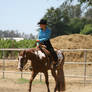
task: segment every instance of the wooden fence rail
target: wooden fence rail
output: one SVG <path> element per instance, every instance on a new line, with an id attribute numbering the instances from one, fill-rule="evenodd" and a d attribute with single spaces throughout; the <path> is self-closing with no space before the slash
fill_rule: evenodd
<path id="1" fill-rule="evenodd" d="M 65 64 L 76 64 L 74 65 L 79 64 L 85 65 L 84 66 L 84 71 L 83 69 L 84 73 L 81 77 L 81 75 L 65 75 L 65 77 L 73 77 L 77 78 L 75 77 L 79 78 L 82 77 L 80 78 L 84 78 L 84 87 L 86 83 L 86 78 L 90 77 L 91 76 L 87 76 L 87 66 L 88 64 L 92 64 L 92 62 L 87 62 L 87 52 L 92 52 L 92 49 L 60 49 L 64 52 L 75 52 L 79 51 L 77 52 L 83 51 L 84 53 L 84 62 L 65 62 Z M 5 73 L 20 73 L 21 75 L 21 79 L 23 76 L 23 74 L 27 74 L 31 72 L 20 72 L 6 71 L 5 68 L 5 62 L 6 60 L 4 56 L 4 52 L 7 51 L 17 51 L 26 50 L 30 48 L 23 49 L 25 48 L 21 49 L 20 47 L 19 49 L 9 48 L 3 48 L 1 49 L 0 50 L 1 51 L 3 51 L 3 60 L 2 58 L 3 63 L 3 67 L 2 71 L 1 70 L 0 72 L 2 72 L 3 77 L 4 79 L 5 77 Z M 42 78 L 41 73 L 40 72 L 40 82 Z M 18 60 L 13 60 L 16 61 Z M 11 61 L 11 60 L 10 59 L 10 61 Z"/>

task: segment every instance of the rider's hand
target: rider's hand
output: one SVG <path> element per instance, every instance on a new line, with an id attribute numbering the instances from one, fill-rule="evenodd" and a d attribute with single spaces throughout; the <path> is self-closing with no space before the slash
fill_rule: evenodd
<path id="1" fill-rule="evenodd" d="M 39 44 L 40 40 L 36 40 L 37 44 L 36 48 L 39 48 Z"/>
<path id="2" fill-rule="evenodd" d="M 39 42 L 41 40 L 36 40 L 36 42 Z"/>

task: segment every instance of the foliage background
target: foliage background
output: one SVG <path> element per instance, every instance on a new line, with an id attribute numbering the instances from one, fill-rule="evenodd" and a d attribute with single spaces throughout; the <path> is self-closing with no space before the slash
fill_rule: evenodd
<path id="1" fill-rule="evenodd" d="M 0 39 L 0 48 L 35 48 L 36 40 L 23 40 L 16 42 L 18 41 L 12 40 L 6 40 Z M 4 51 L 4 58 L 10 58 L 16 58 L 18 53 L 17 51 L 12 51 L 14 52 L 10 51 Z M 3 58 L 2 55 L 3 57 L 3 52 L 1 50 L 0 53 L 0 58 Z"/>

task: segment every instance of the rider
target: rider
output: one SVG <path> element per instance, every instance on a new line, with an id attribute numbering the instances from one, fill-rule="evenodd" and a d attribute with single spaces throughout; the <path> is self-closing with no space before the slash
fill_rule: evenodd
<path id="1" fill-rule="evenodd" d="M 49 53 L 51 53 L 53 57 L 55 62 L 54 63 L 55 67 L 57 65 L 58 59 L 56 52 L 55 53 L 54 49 L 51 44 L 50 39 L 51 34 L 51 30 L 48 29 L 47 24 L 47 20 L 43 19 L 41 19 L 40 22 L 37 23 L 41 26 L 40 27 L 38 37 L 37 41 L 36 39 L 37 44 L 37 48 L 39 48 L 39 45 L 40 43 L 45 45 L 47 50 L 51 52 Z"/>

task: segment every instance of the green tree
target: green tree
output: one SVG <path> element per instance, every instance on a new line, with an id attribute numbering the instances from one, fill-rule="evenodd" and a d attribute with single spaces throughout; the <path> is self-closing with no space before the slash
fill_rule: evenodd
<path id="1" fill-rule="evenodd" d="M 44 18 L 48 20 L 48 25 L 49 27 L 52 31 L 52 35 L 50 36 L 54 37 L 66 34 L 69 34 L 69 31 L 66 30 L 69 29 L 67 23 L 68 25 L 69 19 L 67 15 L 67 12 L 65 11 L 62 13 L 60 8 L 56 8 L 55 10 L 52 6 L 52 8 L 48 9 L 46 14 L 45 14 Z"/>
<path id="2" fill-rule="evenodd" d="M 85 26 L 83 30 L 82 29 L 80 33 L 83 34 L 87 34 L 85 35 L 90 34 L 92 35 L 92 24 L 88 24 L 86 25 Z"/>
<path id="3" fill-rule="evenodd" d="M 92 0 L 77 0 L 81 3 L 88 3 L 88 5 L 92 5 Z"/>
<path id="4" fill-rule="evenodd" d="M 90 20 L 92 20 L 92 7 L 90 8 L 89 8 L 85 14 L 85 17 Z"/>
<path id="5" fill-rule="evenodd" d="M 72 34 L 79 33 L 80 33 L 80 30 L 83 29 L 84 25 L 85 25 L 84 22 L 81 21 L 84 21 L 78 18 L 74 18 L 70 20 L 69 26 L 71 29 Z"/>
<path id="6" fill-rule="evenodd" d="M 80 18 L 81 17 L 81 13 L 82 13 L 80 4 L 74 5 L 67 4 L 63 4 L 59 7 L 62 13 L 65 12 L 66 12 L 66 15 L 71 18 Z M 64 15 L 65 17 L 65 14 Z"/>
<path id="7" fill-rule="evenodd" d="M 6 40 L 0 39 L 0 48 L 35 48 L 35 45 L 36 41 L 34 40 L 22 40 L 17 42 L 14 40 Z M 6 58 L 7 57 L 8 59 L 9 56 L 14 57 L 18 56 L 17 55 L 17 52 L 15 51 L 11 52 L 13 51 L 5 51 L 4 54 Z M 3 54 L 1 51 L 0 53 L 0 58 L 2 58 L 2 54 Z"/>
<path id="8" fill-rule="evenodd" d="M 92 0 L 78 0 L 76 1 L 80 2 L 80 4 L 86 3 L 88 6 L 92 6 Z M 68 2 L 71 1 L 69 2 L 75 1 L 77 0 L 66 0 L 66 2 Z"/>
<path id="9" fill-rule="evenodd" d="M 55 9 L 52 7 L 51 8 L 47 10 L 47 12 L 44 17 L 44 18 L 48 20 L 48 26 L 52 31 L 52 37 L 54 37 L 60 35 L 61 33 L 60 34 L 61 28 L 59 27 L 62 27 L 62 23 L 61 22 L 62 18 L 61 11 L 60 12 L 59 8 Z M 57 28 L 57 26 L 58 26 L 58 27 Z"/>
<path id="10" fill-rule="evenodd" d="M 54 9 L 53 7 L 47 10 L 46 14 L 45 14 L 44 18 L 48 20 L 48 25 L 52 31 L 52 37 L 54 37 L 67 34 L 71 34 L 80 33 L 80 32 L 84 27 L 86 24 L 92 23 L 92 20 L 89 20 L 85 18 L 82 18 L 81 14 L 82 15 L 81 5 L 80 4 L 74 5 L 71 4 L 71 2 L 68 2 L 69 0 L 66 0 L 66 2 L 62 4 L 59 8 Z M 74 0 L 71 0 L 72 1 Z"/>

